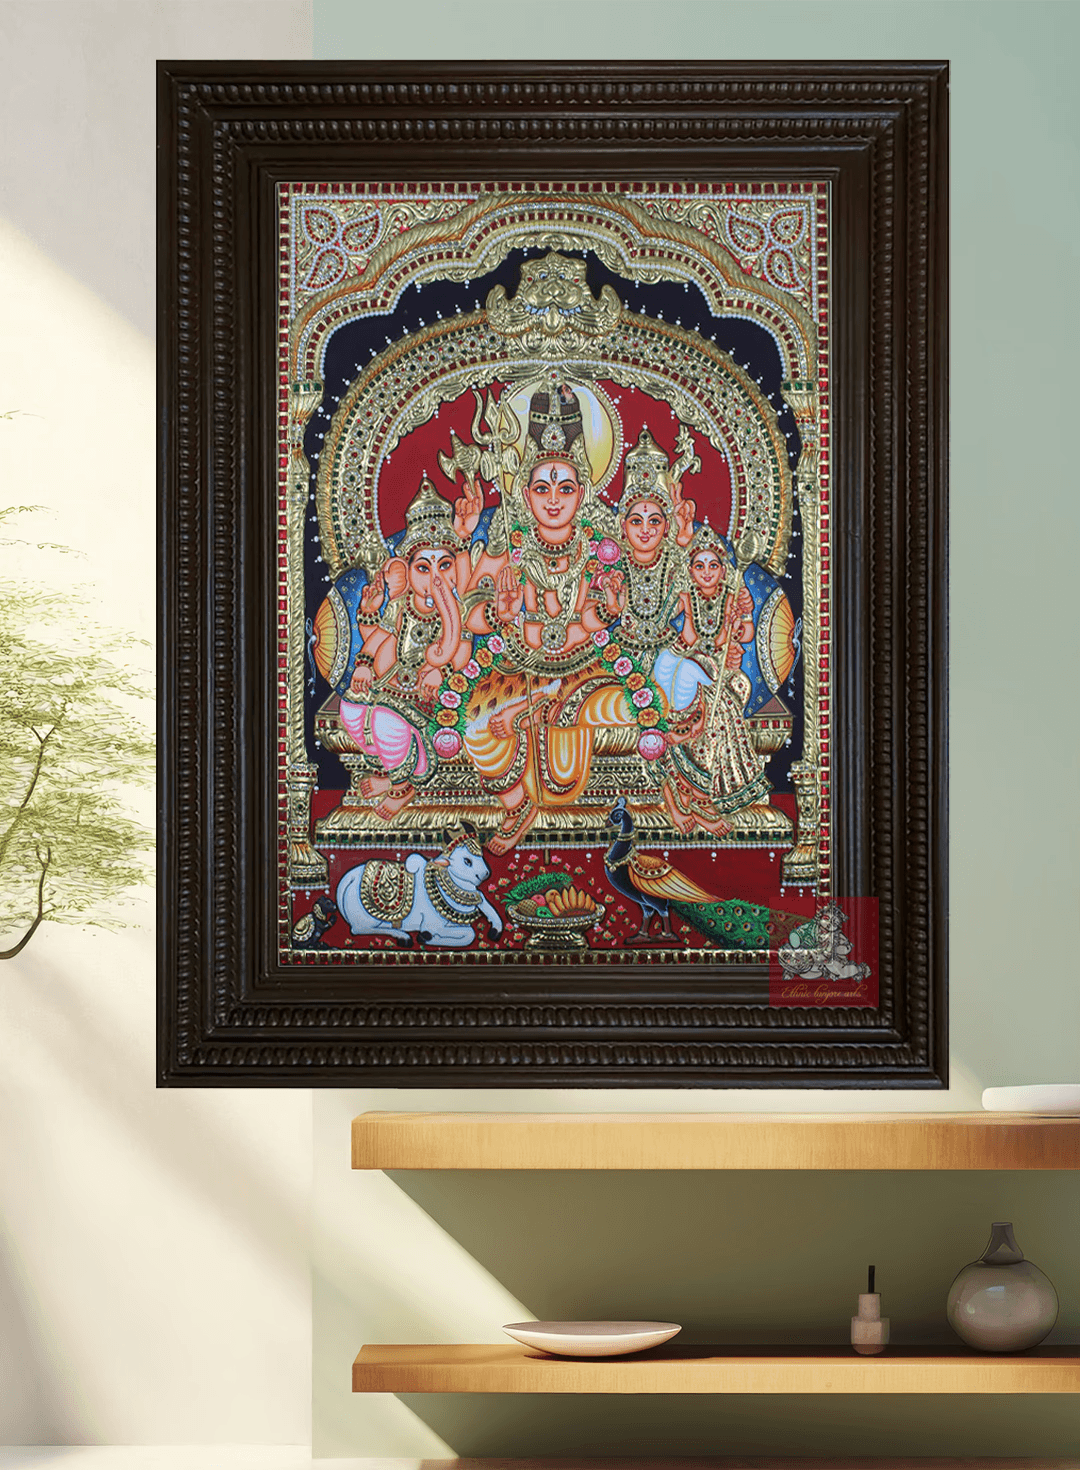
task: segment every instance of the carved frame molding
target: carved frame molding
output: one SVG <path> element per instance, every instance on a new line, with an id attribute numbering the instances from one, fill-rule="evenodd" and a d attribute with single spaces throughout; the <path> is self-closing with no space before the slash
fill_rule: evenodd
<path id="1" fill-rule="evenodd" d="M 160 63 L 159 72 L 161 652 L 161 851 L 159 950 L 159 1081 L 164 1085 L 649 1086 L 941 1087 L 947 1081 L 946 580 L 947 65 L 927 62 L 703 64 Z M 386 966 L 285 970 L 277 965 L 272 887 L 272 656 L 275 382 L 263 367 L 275 357 L 275 185 L 291 178 L 740 178 L 826 176 L 834 185 L 834 515 L 856 529 L 836 542 L 834 729 L 845 744 L 837 769 L 837 891 L 880 895 L 880 1010 L 763 1010 L 732 966 L 706 984 L 671 966 L 582 967 L 572 1002 L 548 963 L 501 972 L 498 964 L 413 976 Z"/>

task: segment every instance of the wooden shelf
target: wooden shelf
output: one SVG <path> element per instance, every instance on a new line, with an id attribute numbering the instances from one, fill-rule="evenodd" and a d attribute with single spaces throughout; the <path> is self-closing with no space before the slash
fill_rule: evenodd
<path id="1" fill-rule="evenodd" d="M 753 1456 L 698 1458 L 628 1458 L 620 1455 L 616 1458 L 541 1458 L 519 1459 L 466 1457 L 448 1460 L 424 1459 L 421 1470 L 1077 1470 L 1076 1458 L 925 1457 L 858 1457 L 824 1458 Z M 383 1470 L 386 1461 L 371 1461 L 371 1470 Z M 0 1468 L 5 1464 L 0 1449 Z"/>
<path id="2" fill-rule="evenodd" d="M 830 1348 L 666 1346 L 629 1357 L 587 1360 L 550 1357 L 519 1345 L 392 1345 L 363 1346 L 353 1365 L 353 1391 L 399 1393 L 693 1393 L 697 1394 L 812 1393 L 1074 1393 L 1080 1390 L 1080 1347 L 1038 1349 L 1018 1356 L 975 1354 L 963 1348 L 892 1348 L 878 1357 L 859 1357 L 848 1347 Z"/>
<path id="3" fill-rule="evenodd" d="M 450 1169 L 737 1170 L 741 1169 L 920 1170 L 1073 1169 L 1080 1167 L 1080 1118 L 1048 1118 L 996 1113 L 894 1114 L 662 1114 L 622 1113 L 564 1114 L 368 1112 L 352 1120 L 352 1164 L 357 1169 Z"/>

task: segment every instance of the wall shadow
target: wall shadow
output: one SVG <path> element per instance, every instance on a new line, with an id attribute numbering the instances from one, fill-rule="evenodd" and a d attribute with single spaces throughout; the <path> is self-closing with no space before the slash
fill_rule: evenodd
<path id="1" fill-rule="evenodd" d="M 593 1456 L 597 1458 L 670 1458 L 692 1456 L 852 1456 L 860 1467 L 864 1457 L 907 1456 L 946 1456 L 997 1463 L 1005 1456 L 1071 1456 L 1065 1464 L 1076 1464 L 1080 1446 L 1080 1410 L 1072 1395 L 980 1395 L 714 1395 L 404 1395 L 402 1400 L 466 1457 Z"/>
<path id="2" fill-rule="evenodd" d="M 36 1316 L 32 1291 L 19 1268 L 13 1247 L 0 1235 L 0 1381 L 5 1389 L 0 1400 L 0 1445 L 38 1441 L 46 1435 L 74 1444 L 93 1437 L 93 1425 L 79 1404 L 77 1387 L 66 1377 L 48 1343 L 47 1332 Z"/>
<path id="3" fill-rule="evenodd" d="M 893 1172 L 403 1171 L 390 1174 L 395 1183 L 538 1318 L 638 1318 L 680 1321 L 683 1342 L 844 1343 L 869 1262 L 874 1262 L 896 1342 L 927 1343 L 954 1341 L 943 1314 L 948 1287 L 959 1268 L 982 1253 L 992 1219 L 1013 1219 L 1021 1248 L 1054 1280 L 1063 1304 L 1051 1341 L 1080 1341 L 1080 1265 L 1073 1245 L 1080 1231 L 1080 1174 L 1052 1171 Z"/>
<path id="4" fill-rule="evenodd" d="M 680 1321 L 689 1343 L 844 1343 L 868 1263 L 874 1262 L 895 1342 L 930 1344 L 955 1341 L 943 1314 L 948 1287 L 956 1271 L 983 1251 L 992 1219 L 1013 1219 L 1022 1249 L 1055 1281 L 1062 1311 L 1050 1342 L 1080 1343 L 1080 1265 L 1074 1247 L 1080 1231 L 1080 1175 L 1069 1172 L 471 1172 L 401 1172 L 390 1175 L 398 1186 L 539 1318 L 638 1318 Z M 807 1454 L 1050 1455 L 1080 1452 L 1080 1406 L 1069 1396 L 1021 1396 L 429 1395 L 409 1394 L 401 1400 L 462 1456 Z"/>
<path id="5" fill-rule="evenodd" d="M 79 1443 L 184 1441 L 201 1422 L 206 1439 L 253 1438 L 256 1432 L 306 1436 L 307 1403 L 286 1397 L 287 1376 L 307 1377 L 309 1347 L 301 1330 L 309 1312 L 307 1179 L 301 1166 L 311 1099 L 154 1090 L 153 1070 L 152 939 L 134 930 L 119 940 L 91 932 L 82 937 L 82 966 L 48 936 L 5 968 L 0 1006 L 6 1040 L 0 1084 L 0 1214 L 14 1253 L 18 1306 L 0 1317 L 0 1349 L 14 1357 L 17 1371 L 0 1379 L 0 1410 L 9 1442 Z M 26 1393 L 17 1387 L 35 1353 L 45 1360 Z M 256 1385 L 277 1381 L 281 1391 L 250 1408 Z M 129 1386 L 136 1364 L 147 1378 L 136 1395 Z M 184 1347 L 186 1333 L 200 1350 Z"/>

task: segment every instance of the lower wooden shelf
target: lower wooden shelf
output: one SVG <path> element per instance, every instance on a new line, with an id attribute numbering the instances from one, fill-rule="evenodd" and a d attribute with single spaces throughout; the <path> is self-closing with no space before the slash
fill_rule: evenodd
<path id="1" fill-rule="evenodd" d="M 666 1346 L 629 1357 L 588 1360 L 550 1357 L 516 1344 L 364 1345 L 353 1364 L 353 1391 L 401 1393 L 789 1393 L 1013 1393 L 1080 1393 L 1080 1347 L 1044 1347 L 1021 1355 L 975 1354 L 961 1347 L 896 1347 L 877 1357 L 859 1357 L 848 1347 L 802 1347 Z"/>

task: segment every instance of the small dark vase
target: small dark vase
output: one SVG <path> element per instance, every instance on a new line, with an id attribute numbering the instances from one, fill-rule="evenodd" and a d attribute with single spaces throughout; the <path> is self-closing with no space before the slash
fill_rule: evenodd
<path id="1" fill-rule="evenodd" d="M 1011 1222 L 994 1222 L 990 1241 L 982 1256 L 959 1271 L 948 1293 L 947 1314 L 951 1327 L 967 1345 L 986 1352 L 1019 1352 L 1039 1344 L 1053 1328 L 1058 1314 L 1058 1298 L 1054 1286 L 1038 1267 L 1026 1260 L 1015 1241 Z"/>

